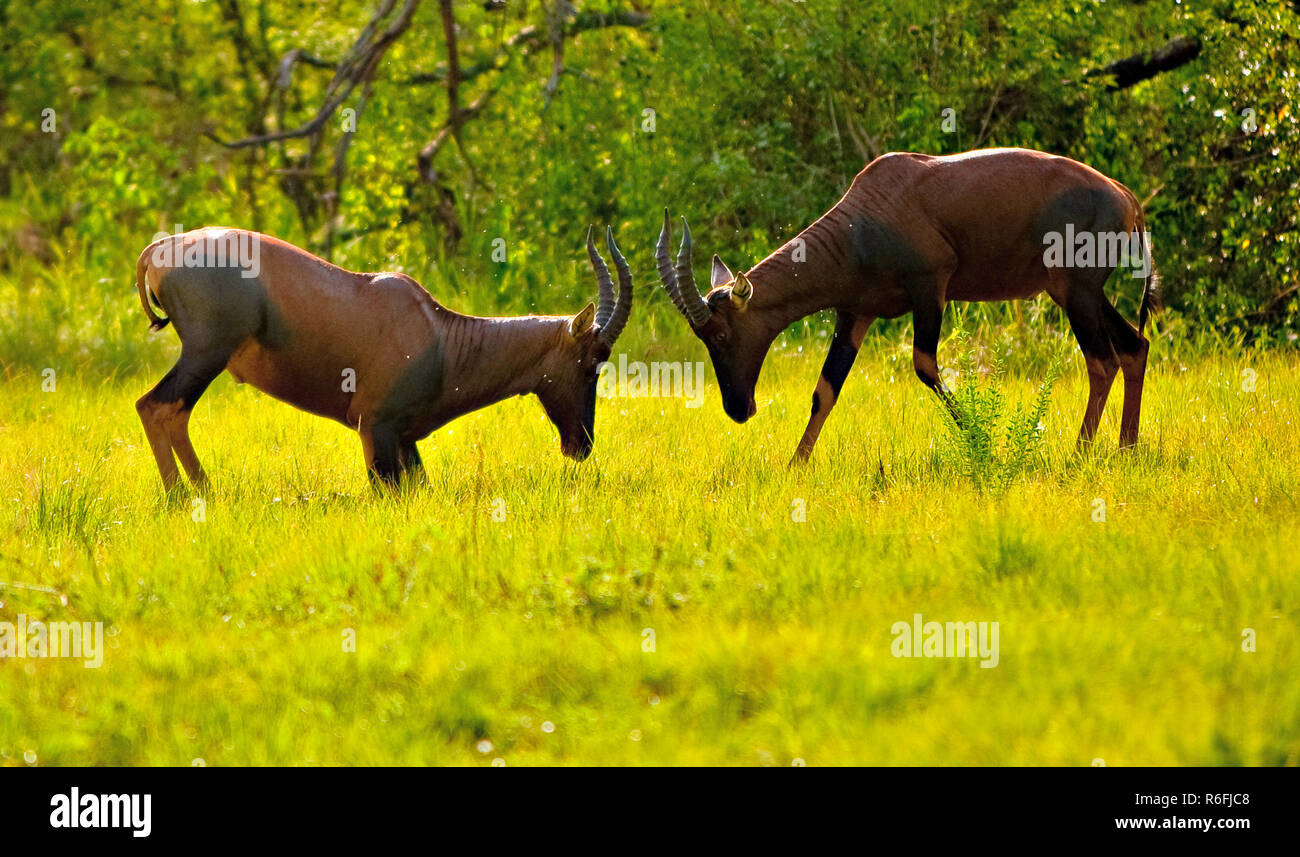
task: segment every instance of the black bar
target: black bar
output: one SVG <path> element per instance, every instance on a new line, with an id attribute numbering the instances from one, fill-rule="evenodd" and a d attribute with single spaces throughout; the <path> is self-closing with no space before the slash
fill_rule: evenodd
<path id="1" fill-rule="evenodd" d="M 619 841 L 681 835 L 686 828 L 727 842 L 789 834 L 805 837 L 808 845 L 850 837 L 865 844 L 880 834 L 921 836 L 925 841 L 978 835 L 1009 843 L 1043 844 L 1044 833 L 1066 842 L 1097 840 L 1184 843 L 1194 839 L 1224 845 L 1261 832 L 1274 836 L 1289 834 L 1298 780 L 1293 769 L 1132 769 L 1110 768 L 1050 769 L 790 769 L 786 771 L 629 769 L 493 770 L 401 768 L 173 769 L 10 769 L 0 780 L 5 844 L 33 838 L 42 844 L 112 844 L 127 846 L 263 843 L 336 848 L 342 841 L 375 836 L 433 842 L 451 831 L 497 845 L 517 836 L 522 847 L 540 847 L 550 836 L 594 838 L 605 826 Z M 136 837 L 128 825 L 114 829 L 52 828 L 51 814 L 74 787 L 83 802 L 87 795 L 150 794 L 149 836 Z M 1210 820 L 1210 829 L 1191 828 L 1187 819 Z M 1132 819 L 1155 829 L 1121 829 Z"/>

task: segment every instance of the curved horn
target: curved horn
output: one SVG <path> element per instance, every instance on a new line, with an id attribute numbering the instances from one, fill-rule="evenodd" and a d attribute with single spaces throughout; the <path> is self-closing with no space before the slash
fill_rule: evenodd
<path id="1" fill-rule="evenodd" d="M 619 281 L 619 290 L 616 303 L 607 322 L 601 325 L 600 336 L 611 347 L 615 344 L 630 315 L 633 298 L 633 283 L 631 274 L 625 259 L 619 250 L 614 240 L 612 227 L 607 227 L 606 239 L 608 248 L 618 273 Z"/>
<path id="2" fill-rule="evenodd" d="M 669 213 L 666 207 L 664 215 L 664 223 L 656 245 L 656 262 L 661 281 L 670 299 L 679 311 L 685 314 L 685 310 L 679 292 L 675 270 L 669 255 L 668 246 L 671 236 Z"/>
<path id="3" fill-rule="evenodd" d="M 683 217 L 683 234 L 676 264 L 676 270 L 679 286 L 679 292 L 684 304 L 684 309 L 693 325 L 699 327 L 707 321 L 712 312 L 700 297 L 695 281 L 692 269 L 692 255 L 693 243 L 687 220 Z"/>
<path id="4" fill-rule="evenodd" d="M 694 285 L 694 279 L 690 272 L 690 245 L 689 232 L 683 237 L 683 248 L 679 256 L 678 265 L 675 269 L 669 255 L 668 246 L 671 235 L 669 212 L 665 208 L 664 223 L 656 247 L 656 261 L 661 280 L 670 298 L 679 311 L 695 326 L 703 324 L 708 318 L 711 312 L 699 297 Z M 683 263 L 684 252 L 684 265 L 687 279 L 691 286 L 690 296 L 684 295 L 679 283 L 679 273 L 682 269 Z"/>
<path id="5" fill-rule="evenodd" d="M 613 286 L 610 274 L 606 265 L 596 248 L 593 238 L 594 226 L 589 226 L 586 247 L 597 281 L 598 291 L 598 300 L 594 325 L 602 328 L 608 320 L 615 307 L 615 299 Z"/>

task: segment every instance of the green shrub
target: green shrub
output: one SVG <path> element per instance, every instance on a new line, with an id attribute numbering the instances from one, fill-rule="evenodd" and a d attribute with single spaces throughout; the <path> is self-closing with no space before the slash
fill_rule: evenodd
<path id="1" fill-rule="evenodd" d="M 1063 350 L 1058 349 L 1048 368 L 1046 376 L 1036 390 L 1027 407 L 1011 407 L 1003 388 L 1006 372 L 1006 356 L 1000 352 L 995 356 L 991 372 L 981 378 L 974 345 L 964 331 L 958 331 L 952 343 L 957 347 L 956 371 L 950 375 L 956 381 L 945 404 L 939 404 L 947 429 L 939 448 L 940 459 L 946 467 L 962 474 L 978 491 L 1004 492 L 1041 451 L 1045 417 L 1053 388 L 1060 377 L 1064 362 Z"/>

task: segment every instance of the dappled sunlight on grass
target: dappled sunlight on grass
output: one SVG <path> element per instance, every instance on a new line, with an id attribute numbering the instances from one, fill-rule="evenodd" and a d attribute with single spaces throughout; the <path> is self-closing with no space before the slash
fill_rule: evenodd
<path id="1" fill-rule="evenodd" d="M 1047 408 L 1041 452 L 1001 494 L 979 493 L 942 463 L 940 411 L 889 342 L 871 342 L 861 358 L 807 468 L 785 467 L 804 424 L 821 346 L 775 352 L 759 385 L 760 414 L 741 428 L 723 416 L 712 381 L 704 408 L 688 409 L 680 398 L 606 399 L 598 403 L 595 454 L 579 466 L 560 456 L 556 434 L 534 399 L 512 400 L 455 422 L 420 444 L 429 484 L 374 496 L 353 434 L 221 378 L 197 406 L 190 432 L 215 484 L 209 495 L 164 496 L 132 404 L 154 379 L 61 376 L 56 393 L 41 393 L 39 374 L 19 374 L 3 385 L 0 428 L 0 616 L 106 622 L 108 647 L 99 670 L 61 659 L 0 660 L 0 764 L 19 764 L 28 749 L 44 764 L 427 763 L 833 763 L 1300 764 L 1297 489 L 1300 390 L 1294 357 L 1152 362 L 1139 449 L 1116 450 L 1122 389 L 1117 386 L 1094 449 L 1074 449 L 1087 381 L 1073 354 Z M 938 621 L 998 621 L 1000 662 L 989 670 L 968 659 L 894 658 L 890 627 L 919 613 Z M 1041 379 L 1031 367 L 1002 381 L 1008 403 L 1024 407 Z M 1257 652 L 1242 651 L 1245 628 L 1257 632 Z M 1254 392 L 1242 390 L 1242 368 L 1256 372 Z"/>

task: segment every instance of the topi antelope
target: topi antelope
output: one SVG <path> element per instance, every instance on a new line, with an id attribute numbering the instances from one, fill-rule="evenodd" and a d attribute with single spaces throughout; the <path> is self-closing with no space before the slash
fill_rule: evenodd
<path id="1" fill-rule="evenodd" d="M 1074 160 L 1025 149 L 989 149 L 942 157 L 900 152 L 880 156 L 863 169 L 837 204 L 804 231 L 748 271 L 734 274 L 714 255 L 710 290 L 702 299 L 693 281 L 691 232 L 685 222 L 675 268 L 669 257 L 670 226 L 667 211 L 656 251 L 659 274 L 669 296 L 711 354 L 726 413 L 739 424 L 755 415 L 754 391 L 766 353 L 777 335 L 794 321 L 826 308 L 837 311 L 834 335 L 812 399 L 811 416 L 791 463 L 807 461 L 872 321 L 912 313 L 915 374 L 952 409 L 936 360 L 945 302 L 1028 299 L 1045 290 L 1064 310 L 1084 355 L 1091 389 L 1080 433 L 1081 444 L 1093 438 L 1116 372 L 1123 371 L 1125 392 L 1120 432 L 1121 447 L 1136 443 L 1148 345 L 1143 333 L 1147 317 L 1160 308 L 1141 204 L 1127 187 Z M 1107 301 L 1102 288 L 1117 263 L 1094 254 L 1057 266 L 1044 251 L 1061 235 L 1121 236 L 1147 275 L 1136 329 Z"/>
<path id="2" fill-rule="evenodd" d="M 634 285 L 627 265 L 607 228 L 606 240 L 620 279 L 617 297 L 608 270 L 588 231 L 587 249 L 597 280 L 598 300 L 573 316 L 484 318 L 459 314 L 440 305 L 411 277 L 398 273 L 352 273 L 278 239 L 246 231 L 208 228 L 160 239 L 142 252 L 137 265 L 136 286 L 154 331 L 173 322 L 182 345 L 179 361 L 136 405 L 165 486 L 170 489 L 180 481 L 174 452 L 195 487 L 206 487 L 207 479 L 188 436 L 188 421 L 196 401 L 224 368 L 237 380 L 308 412 L 328 417 L 359 431 L 371 481 L 393 483 L 405 472 L 423 473 L 416 442 L 450 420 L 513 395 L 536 394 L 559 433 L 563 454 L 582 461 L 592 448 L 598 367 L 607 357 L 629 318 Z M 241 264 L 225 265 L 225 248 L 249 247 L 255 251 Z M 149 305 L 151 300 L 168 314 L 160 318 Z"/>

